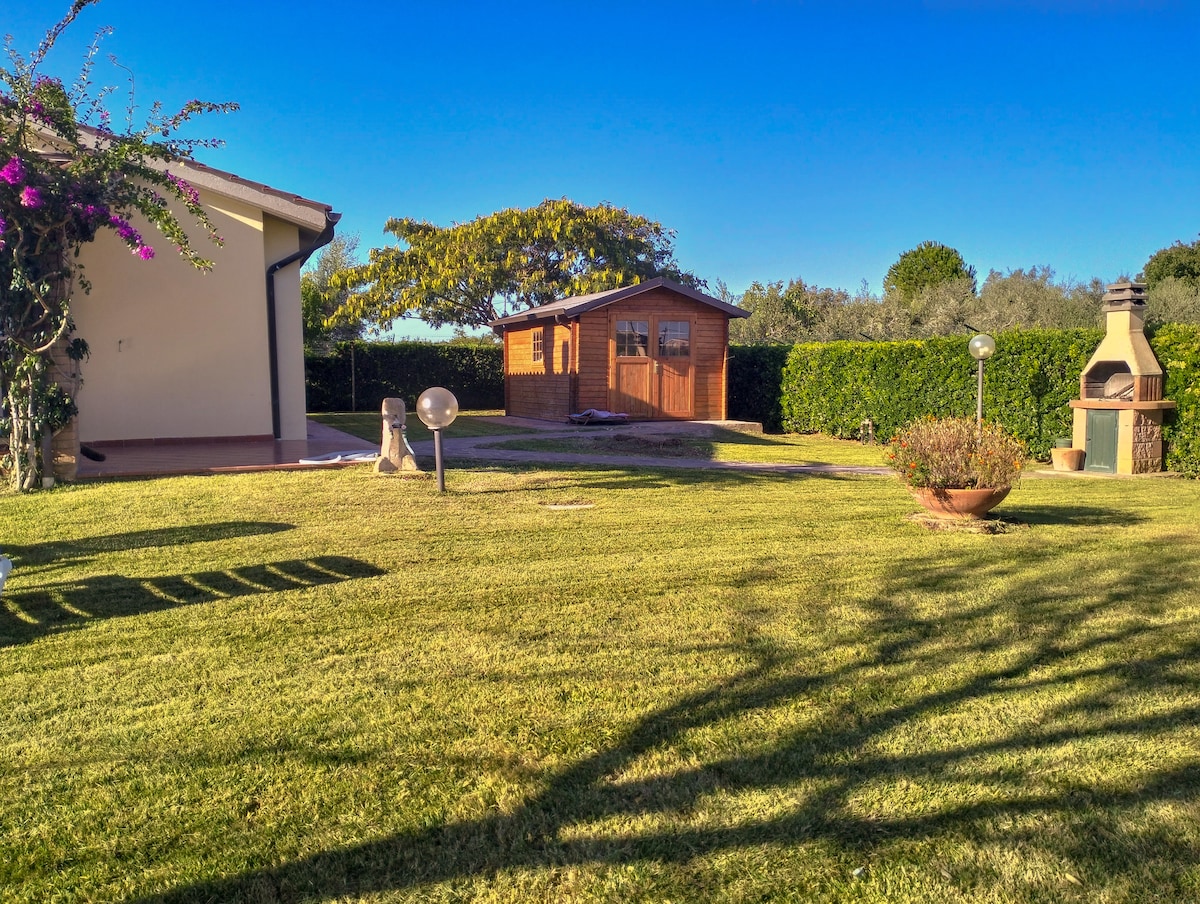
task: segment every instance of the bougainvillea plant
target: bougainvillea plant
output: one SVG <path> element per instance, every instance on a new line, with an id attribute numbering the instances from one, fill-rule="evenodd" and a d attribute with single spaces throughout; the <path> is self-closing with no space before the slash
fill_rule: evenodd
<path id="1" fill-rule="evenodd" d="M 104 229 L 115 232 L 132 254 L 147 262 L 155 257 L 156 248 L 134 223 L 148 224 L 168 246 L 199 270 L 211 269 L 213 263 L 198 254 L 180 218 L 195 224 L 216 245 L 221 240 L 201 205 L 197 191 L 170 168 L 192 158 L 196 148 L 220 146 L 219 140 L 181 138 L 179 129 L 199 114 L 237 110 L 237 104 L 190 101 L 171 115 L 155 102 L 143 126 L 134 128 L 132 95 L 124 129 L 114 129 L 107 104 L 115 89 L 94 86 L 91 73 L 101 41 L 112 29 L 100 29 L 88 50 L 79 77 L 71 88 L 39 71 L 58 38 L 94 0 L 76 0 L 61 21 L 54 25 L 27 59 L 5 41 L 8 65 L 0 65 L 0 389 L 0 434 L 8 439 L 2 467 L 12 486 L 23 491 L 39 485 L 42 474 L 50 474 L 50 436 L 76 413 L 71 387 L 57 385 L 49 376 L 54 355 L 78 361 L 87 354 L 86 342 L 73 336 L 71 305 L 74 291 L 90 289 L 78 259 L 79 249 Z"/>

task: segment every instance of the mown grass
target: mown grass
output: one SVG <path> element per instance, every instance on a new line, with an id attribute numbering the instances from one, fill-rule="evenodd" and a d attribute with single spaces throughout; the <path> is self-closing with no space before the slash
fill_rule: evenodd
<path id="1" fill-rule="evenodd" d="M 339 412 L 310 414 L 311 419 L 376 444 L 380 443 L 382 424 L 381 415 L 377 412 Z M 500 410 L 474 410 L 460 413 L 452 424 L 444 430 L 444 437 L 468 437 L 520 434 L 532 432 L 526 428 L 497 425 L 485 419 L 489 416 L 501 416 L 505 413 Z M 432 440 L 432 434 L 419 419 L 414 411 L 406 414 L 406 432 L 410 442 Z"/>
<path id="2" fill-rule="evenodd" d="M 883 445 L 869 445 L 817 435 L 757 435 L 722 429 L 713 429 L 710 435 L 669 432 L 656 433 L 651 430 L 632 430 L 626 427 L 581 428 L 576 435 L 563 437 L 543 437 L 531 436 L 495 442 L 490 447 L 526 451 L 540 451 L 595 455 L 656 455 L 664 457 L 762 463 L 863 465 L 880 466 L 884 464 Z"/>
<path id="3" fill-rule="evenodd" d="M 4 549 L 16 563 L 0 607 L 0 885 L 3 901 L 983 901 L 1182 901 L 1200 898 L 1200 629 L 1198 483 L 1167 480 L 1028 480 L 1000 508 L 1013 529 L 997 536 L 928 531 L 907 519 L 915 505 L 894 480 L 672 471 L 452 469 L 442 496 L 428 478 L 381 477 L 361 468 L 81 485 L 25 497 L 0 496 Z M 591 503 L 591 508 L 551 510 L 546 503 Z"/>

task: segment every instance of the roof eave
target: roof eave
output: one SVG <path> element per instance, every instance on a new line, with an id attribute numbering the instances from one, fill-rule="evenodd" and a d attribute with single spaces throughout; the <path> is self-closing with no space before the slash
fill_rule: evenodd
<path id="1" fill-rule="evenodd" d="M 691 288 L 662 277 L 657 277 L 645 282 L 597 294 L 575 305 L 564 305 L 560 302 L 552 306 L 544 306 L 492 321 L 489 326 L 498 333 L 508 327 L 554 319 L 561 315 L 571 319 L 594 310 L 610 305 L 658 288 L 666 289 L 718 310 L 730 317 L 744 318 L 751 316 L 749 312 Z"/>

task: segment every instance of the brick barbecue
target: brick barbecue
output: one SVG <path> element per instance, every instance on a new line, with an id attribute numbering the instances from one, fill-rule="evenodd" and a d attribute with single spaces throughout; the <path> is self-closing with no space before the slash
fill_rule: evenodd
<path id="1" fill-rule="evenodd" d="M 1162 426 L 1165 412 L 1176 407 L 1174 401 L 1163 400 L 1163 371 L 1144 334 L 1145 286 L 1139 283 L 1119 282 L 1108 286 L 1103 299 L 1107 333 L 1081 374 L 1080 399 L 1069 403 L 1074 410 L 1072 447 L 1085 450 L 1084 469 L 1103 473 L 1134 474 L 1162 471 L 1163 466 Z"/>

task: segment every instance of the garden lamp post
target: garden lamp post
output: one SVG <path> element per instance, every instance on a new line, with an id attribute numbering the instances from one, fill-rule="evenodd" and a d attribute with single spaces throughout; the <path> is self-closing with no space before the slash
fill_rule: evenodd
<path id="1" fill-rule="evenodd" d="M 456 418 L 459 408 L 457 400 L 449 390 L 441 387 L 433 387 L 424 391 L 417 400 L 416 407 L 418 418 L 434 433 L 435 465 L 439 494 L 445 491 L 441 430 L 451 424 Z"/>
<path id="2" fill-rule="evenodd" d="M 971 355 L 977 362 L 977 431 L 982 432 L 983 400 L 984 362 L 993 355 L 996 349 L 995 340 L 989 335 L 981 333 L 972 337 L 969 343 L 969 351 Z"/>

